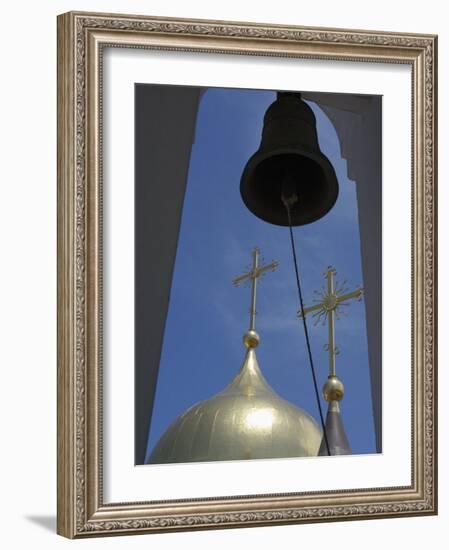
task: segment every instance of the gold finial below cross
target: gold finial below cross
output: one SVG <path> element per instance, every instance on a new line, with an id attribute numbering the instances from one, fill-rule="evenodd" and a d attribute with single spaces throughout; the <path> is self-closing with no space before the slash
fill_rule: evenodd
<path id="1" fill-rule="evenodd" d="M 334 276 L 338 272 L 330 265 L 324 275 L 327 280 L 327 289 L 323 289 L 321 293 L 315 291 L 320 297 L 316 304 L 312 306 L 304 308 L 304 315 L 314 312 L 315 324 L 322 320 L 323 324 L 328 321 L 329 342 L 324 348 L 329 354 L 329 376 L 336 376 L 335 358 L 339 351 L 335 344 L 335 315 L 339 320 L 339 307 L 349 305 L 347 302 L 352 299 L 357 299 L 360 301 L 363 295 L 363 288 L 359 287 L 352 292 L 348 292 L 345 281 L 340 285 L 334 283 Z M 302 317 L 301 311 L 299 311 L 297 316 Z"/>
<path id="2" fill-rule="evenodd" d="M 253 261 L 251 270 L 246 273 L 233 279 L 233 283 L 236 287 L 247 281 L 251 281 L 252 287 L 252 292 L 250 312 L 250 323 L 249 330 L 254 331 L 255 329 L 256 301 L 257 279 L 268 271 L 274 271 L 278 266 L 278 261 L 273 261 L 265 266 L 259 266 L 260 251 L 256 246 L 252 253 Z"/>

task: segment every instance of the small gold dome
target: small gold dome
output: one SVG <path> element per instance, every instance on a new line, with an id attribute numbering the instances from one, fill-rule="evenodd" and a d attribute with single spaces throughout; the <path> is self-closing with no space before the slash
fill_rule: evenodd
<path id="1" fill-rule="evenodd" d="M 243 339 L 244 344 L 246 348 L 254 348 L 258 346 L 260 339 L 258 334 L 255 330 L 251 329 L 244 334 Z"/>
<path id="2" fill-rule="evenodd" d="M 198 462 L 204 461 L 317 456 L 322 437 L 321 431 L 315 420 L 303 410 L 283 399 L 269 386 L 262 374 L 258 365 L 255 351 L 258 341 L 257 333 L 253 335 L 248 332 L 243 339 L 247 349 L 244 362 L 240 370 L 230 384 L 222 391 L 210 399 L 198 403 L 176 418 L 159 440 L 149 458 L 148 463 L 156 464 L 163 463 Z"/>
<path id="3" fill-rule="evenodd" d="M 323 387 L 323 394 L 325 399 L 329 402 L 334 401 L 339 401 L 343 399 L 344 393 L 344 386 L 340 379 L 334 375 L 330 375 L 327 380 Z"/>

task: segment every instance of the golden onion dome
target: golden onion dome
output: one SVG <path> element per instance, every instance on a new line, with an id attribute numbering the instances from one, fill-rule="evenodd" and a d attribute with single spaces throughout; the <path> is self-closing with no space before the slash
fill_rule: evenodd
<path id="1" fill-rule="evenodd" d="M 315 420 L 302 409 L 283 399 L 269 386 L 258 365 L 255 349 L 259 341 L 257 333 L 250 331 L 244 335 L 244 342 L 247 349 L 242 367 L 228 386 L 210 399 L 202 401 L 194 405 L 173 421 L 155 446 L 148 460 L 150 464 L 273 458 L 317 456 L 322 438 L 321 430 Z"/>

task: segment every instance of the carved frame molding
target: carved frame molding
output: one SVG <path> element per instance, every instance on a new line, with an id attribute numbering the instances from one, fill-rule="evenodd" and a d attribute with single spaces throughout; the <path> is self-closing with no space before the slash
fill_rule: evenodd
<path id="1" fill-rule="evenodd" d="M 429 35 L 296 27 L 234 22 L 201 21 L 135 16 L 70 12 L 58 18 L 58 533 L 71 538 L 99 535 L 247 526 L 437 514 L 436 289 L 436 119 L 437 37 Z M 101 408 L 102 352 L 101 298 L 102 292 L 101 247 L 102 237 L 101 128 L 102 50 L 104 46 L 165 49 L 212 53 L 319 58 L 330 60 L 410 64 L 412 71 L 412 186 L 413 190 L 412 265 L 413 292 L 412 377 L 412 485 L 404 487 L 181 500 L 160 502 L 104 504 L 102 500 L 102 412 Z"/>

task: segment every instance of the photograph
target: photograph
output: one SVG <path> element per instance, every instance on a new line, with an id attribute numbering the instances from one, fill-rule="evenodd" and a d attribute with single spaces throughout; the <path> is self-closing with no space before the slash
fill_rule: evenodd
<path id="1" fill-rule="evenodd" d="M 439 284 L 438 273 L 449 273 L 449 214 L 449 154 L 449 107 L 440 99 L 449 96 L 449 4 L 437 0 L 364 4 L 358 0 L 299 2 L 180 0 L 63 0 L 21 1 L 2 3 L 2 190 L 2 331 L 2 547 L 6 550 L 140 550 L 303 550 L 383 550 L 399 544 L 406 550 L 442 550 L 447 544 L 449 519 L 449 439 L 444 432 L 449 420 L 443 393 L 449 385 L 449 329 L 443 306 L 449 303 L 449 285 Z"/>
<path id="2" fill-rule="evenodd" d="M 436 289 L 436 242 L 434 205 L 436 198 L 436 35 L 78 12 L 58 16 L 58 513 L 57 532 L 67 538 L 427 515 L 437 514 Z"/>
<path id="3" fill-rule="evenodd" d="M 381 221 L 382 174 L 381 153 L 381 96 L 163 85 L 135 83 L 135 396 L 136 464 L 152 464 L 381 453 L 381 295 L 382 286 Z M 294 268 L 299 270 L 305 320 L 304 325 Z M 295 243 L 296 267 L 289 232 L 290 220 Z"/>

